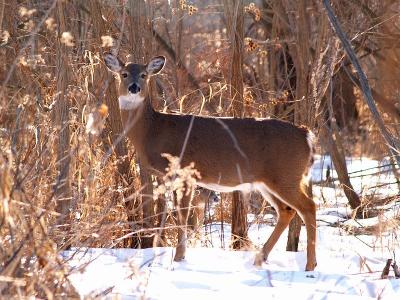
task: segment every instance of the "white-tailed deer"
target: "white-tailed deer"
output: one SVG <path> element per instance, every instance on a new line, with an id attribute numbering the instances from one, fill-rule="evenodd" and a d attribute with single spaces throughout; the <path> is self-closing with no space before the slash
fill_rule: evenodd
<path id="1" fill-rule="evenodd" d="M 118 75 L 119 106 L 125 131 L 135 148 L 142 165 L 155 174 L 164 173 L 169 162 L 160 154 L 167 153 L 180 157 L 183 167 L 193 161 L 202 178 L 196 183 L 201 187 L 221 192 L 257 190 L 276 209 L 278 216 L 277 225 L 255 260 L 255 265 L 261 265 L 267 258 L 274 245 L 297 211 L 305 223 L 307 234 L 307 271 L 314 270 L 316 263 L 315 245 L 316 237 L 316 207 L 308 191 L 309 179 L 308 177 L 313 158 L 313 134 L 307 129 L 283 121 L 271 119 L 233 118 L 219 118 L 159 113 L 152 108 L 148 88 L 149 78 L 161 71 L 165 64 L 166 59 L 162 56 L 155 57 L 146 65 L 130 63 L 124 64 L 113 54 L 106 54 L 104 60 L 109 69 Z M 181 205 L 180 213 L 183 217 L 178 232 L 178 243 L 174 260 L 179 261 L 184 258 L 186 246 L 186 226 L 189 204 Z"/>

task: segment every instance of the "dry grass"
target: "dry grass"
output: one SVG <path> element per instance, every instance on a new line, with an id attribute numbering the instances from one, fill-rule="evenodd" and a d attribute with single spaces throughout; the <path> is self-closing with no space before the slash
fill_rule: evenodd
<path id="1" fill-rule="evenodd" d="M 153 83 L 153 105 L 158 109 L 167 111 L 174 110 L 211 115 L 229 115 L 229 109 L 238 99 L 229 97 L 229 44 L 222 15 L 224 10 L 219 1 L 180 1 L 176 7 L 163 0 L 141 1 L 54 1 L 0 1 L 0 294 L 4 296 L 50 298 L 77 297 L 68 280 L 68 269 L 59 255 L 60 251 L 69 247 L 125 247 L 129 237 L 131 247 L 155 232 L 144 230 L 142 186 L 134 151 L 127 141 L 116 136 L 118 111 L 113 96 L 113 83 L 103 67 L 102 52 L 114 49 L 125 55 L 135 48 L 134 59 L 144 61 L 156 54 L 165 54 L 168 59 L 166 71 Z M 331 77 L 343 59 L 342 52 L 331 47 L 337 42 L 317 1 L 311 1 L 307 11 L 297 5 L 297 1 L 265 1 L 260 8 L 245 0 L 245 40 L 243 56 L 244 104 L 246 116 L 264 117 L 271 116 L 291 120 L 314 128 L 318 133 L 321 119 L 325 122 L 326 109 L 325 96 Z M 343 22 L 363 20 L 361 27 L 347 25 L 350 36 L 369 27 L 372 21 L 358 13 L 355 18 L 340 10 Z M 357 103 L 361 112 L 355 126 L 369 132 L 377 131 L 369 118 L 358 98 Z M 229 222 L 232 209 L 227 196 L 216 209 L 215 220 Z M 175 244 L 174 230 L 165 233 L 164 245 Z M 143 19 L 132 21 L 135 8 L 140 9 Z M 168 209 L 166 225 L 174 225 L 173 216 Z M 360 147 L 367 148 L 371 141 L 359 138 Z M 398 130 L 398 120 L 390 117 L 393 131 Z M 102 14 L 96 14 L 92 8 L 99 4 Z M 371 70 L 380 63 L 364 63 Z M 348 132 L 347 139 L 354 141 L 354 132 Z M 143 31 L 138 32 L 136 21 L 141 23 Z M 389 51 L 394 60 L 396 48 Z M 387 153 L 384 146 L 377 155 Z M 103 132 L 103 119 L 108 113 Z M 304 48 L 296 47 L 300 40 Z M 375 12 L 382 13 L 380 5 Z M 384 73 L 384 64 L 378 70 Z M 101 103 L 107 103 L 107 112 Z M 165 206 L 165 199 L 158 200 Z"/>

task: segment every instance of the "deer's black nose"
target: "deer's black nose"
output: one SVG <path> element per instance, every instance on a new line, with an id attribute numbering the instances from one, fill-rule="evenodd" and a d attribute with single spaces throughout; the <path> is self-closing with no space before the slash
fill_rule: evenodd
<path id="1" fill-rule="evenodd" d="M 134 94 L 138 93 L 140 92 L 140 88 L 136 83 L 132 83 L 129 87 L 128 89 L 129 91 L 130 92 Z"/>

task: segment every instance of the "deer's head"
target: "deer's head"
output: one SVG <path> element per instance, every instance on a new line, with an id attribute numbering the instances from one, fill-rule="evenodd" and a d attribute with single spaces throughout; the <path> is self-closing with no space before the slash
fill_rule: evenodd
<path id="1" fill-rule="evenodd" d="M 132 109 L 144 101 L 148 93 L 148 81 L 151 76 L 159 73 L 164 67 L 166 59 L 164 56 L 157 56 L 151 59 L 148 64 L 143 65 L 129 62 L 124 64 L 118 57 L 110 53 L 109 53 L 104 56 L 104 60 L 107 67 L 118 76 L 119 86 L 118 90 L 120 106 L 121 109 Z"/>

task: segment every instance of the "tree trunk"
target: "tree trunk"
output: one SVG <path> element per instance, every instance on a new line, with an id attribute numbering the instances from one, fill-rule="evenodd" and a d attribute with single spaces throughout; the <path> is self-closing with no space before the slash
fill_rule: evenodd
<path id="1" fill-rule="evenodd" d="M 333 163 L 337 172 L 339 181 L 347 198 L 352 209 L 356 209 L 360 206 L 361 202 L 357 193 L 355 192 L 350 180 L 347 169 L 344 153 L 341 153 L 337 144 L 337 143 L 341 143 L 340 142 L 333 132 L 325 125 L 324 129 L 326 133 L 328 148 Z"/>
<path id="2" fill-rule="evenodd" d="M 233 192 L 232 203 L 232 249 L 241 249 L 245 248 L 249 246 L 248 234 L 247 213 L 247 205 L 246 196 L 237 191 Z"/>
<path id="3" fill-rule="evenodd" d="M 244 14 L 243 0 L 224 0 L 224 8 L 226 21 L 228 38 L 231 44 L 231 64 L 229 69 L 230 73 L 228 80 L 231 100 L 232 102 L 231 108 L 234 117 L 244 117 L 243 86 L 243 52 L 244 30 L 243 28 Z M 247 209 L 244 197 L 241 197 L 240 192 L 233 192 L 232 213 L 232 246 L 234 249 L 238 249 L 242 248 L 248 244 L 247 229 Z"/>
<path id="4" fill-rule="evenodd" d="M 287 239 L 286 251 L 290 251 L 297 252 L 298 250 L 299 239 L 301 230 L 302 222 L 302 220 L 296 212 L 295 216 L 292 220 L 289 225 L 288 240 Z"/>
<path id="5" fill-rule="evenodd" d="M 298 214 L 296 213 L 295 217 L 292 220 L 289 225 L 289 230 L 287 243 L 286 247 L 286 251 L 291 251 L 296 252 L 298 251 L 298 247 L 301 229 L 302 224 L 302 220 Z M 313 197 L 312 192 L 312 183 L 310 179 L 307 191 L 307 193 L 308 197 L 312 198 Z"/>

